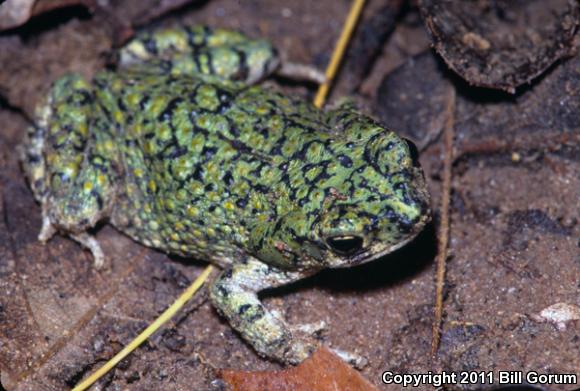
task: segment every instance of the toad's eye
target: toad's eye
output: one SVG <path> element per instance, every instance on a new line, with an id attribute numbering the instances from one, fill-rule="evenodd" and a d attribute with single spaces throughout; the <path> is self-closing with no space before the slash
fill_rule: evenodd
<path id="1" fill-rule="evenodd" d="M 361 237 L 350 235 L 344 236 L 336 236 L 328 238 L 326 242 L 332 251 L 339 255 L 351 255 L 355 254 L 360 251 L 363 247 L 363 240 Z"/>
<path id="2" fill-rule="evenodd" d="M 419 154 L 418 150 L 416 146 L 411 140 L 404 138 L 403 139 L 406 143 L 408 147 L 414 168 L 419 166 Z"/>

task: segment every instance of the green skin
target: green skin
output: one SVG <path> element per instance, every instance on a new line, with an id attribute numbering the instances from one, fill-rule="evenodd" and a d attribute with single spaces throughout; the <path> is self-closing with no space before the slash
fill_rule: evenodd
<path id="1" fill-rule="evenodd" d="M 23 149 L 23 165 L 34 193 L 42 206 L 43 224 L 40 239 L 46 242 L 56 231 L 68 235 L 91 250 L 99 267 L 105 258 L 97 240 L 86 232 L 104 219 L 140 243 L 177 255 L 207 260 L 225 269 L 210 287 L 210 298 L 217 309 L 261 355 L 287 363 L 300 363 L 317 347 L 307 327 L 290 327 L 279 312 L 266 309 L 258 298 L 258 292 L 309 276 L 325 268 L 350 266 L 370 261 L 392 252 L 413 238 L 429 220 L 429 199 L 422 173 L 412 156 L 407 143 L 393 132 L 347 105 L 325 112 L 308 103 L 253 84 L 274 71 L 281 62 L 268 42 L 250 39 L 236 32 L 200 27 L 156 31 L 142 35 L 121 50 L 119 70 L 99 72 L 90 84 L 77 75 L 68 75 L 57 81 L 45 103 L 38 109 L 37 126 L 29 130 Z"/>

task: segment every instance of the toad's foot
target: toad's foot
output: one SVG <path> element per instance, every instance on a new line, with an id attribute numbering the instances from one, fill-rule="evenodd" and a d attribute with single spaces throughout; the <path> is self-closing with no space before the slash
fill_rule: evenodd
<path id="1" fill-rule="evenodd" d="M 69 236 L 90 251 L 94 259 L 94 265 L 95 269 L 100 269 L 104 266 L 105 260 L 105 256 L 103 251 L 97 239 L 93 236 L 87 233 L 82 233 L 78 234 L 73 234 Z"/>
<path id="2" fill-rule="evenodd" d="M 318 322 L 289 326 L 295 335 L 304 335 L 308 339 L 316 338 L 319 335 L 326 330 L 327 326 L 323 320 Z M 329 348 L 331 351 L 348 364 L 360 370 L 368 365 L 368 360 L 363 356 L 347 351 L 336 348 Z"/>
<path id="3" fill-rule="evenodd" d="M 323 84 L 326 80 L 325 74 L 318 69 L 312 66 L 308 65 L 289 62 L 283 62 L 276 71 L 277 75 L 293 80 L 304 81 L 308 81 L 313 82 L 319 84 Z"/>
<path id="4" fill-rule="evenodd" d="M 291 328 L 293 332 L 298 333 L 304 334 L 310 336 L 314 336 L 320 334 L 326 330 L 326 324 L 323 320 L 318 322 L 308 323 L 306 324 L 292 325 Z"/>
<path id="5" fill-rule="evenodd" d="M 55 235 L 57 231 L 53 224 L 50 222 L 50 218 L 47 216 L 46 212 L 43 211 L 42 225 L 41 230 L 39 234 L 38 239 L 40 241 L 44 244 L 51 238 Z"/>
<path id="6" fill-rule="evenodd" d="M 81 233 L 79 234 L 70 234 L 71 238 L 76 241 L 91 252 L 94 260 L 94 266 L 96 269 L 100 269 L 104 266 L 105 260 L 105 255 L 97 239 L 93 236 L 87 233 Z M 38 237 L 39 241 L 44 244 L 54 236 L 57 232 L 57 230 L 51 222 L 49 218 L 45 216 L 43 219 L 42 227 Z"/>
<path id="7" fill-rule="evenodd" d="M 330 350 L 337 355 L 341 359 L 357 369 L 362 369 L 368 365 L 368 360 L 363 356 L 350 352 L 335 348 L 331 348 Z"/>

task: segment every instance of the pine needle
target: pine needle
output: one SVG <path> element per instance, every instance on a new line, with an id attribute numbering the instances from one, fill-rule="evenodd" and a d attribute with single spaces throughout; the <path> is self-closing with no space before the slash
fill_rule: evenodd
<path id="1" fill-rule="evenodd" d="M 333 80 L 337 72 L 357 22 L 364 6 L 365 0 L 354 0 L 346 20 L 344 26 L 331 58 L 330 62 L 325 73 L 326 79 L 324 83 L 320 85 L 314 101 L 314 105 L 319 108 L 323 106 Z"/>
<path id="2" fill-rule="evenodd" d="M 174 316 L 198 290 L 207 279 L 213 270 L 213 266 L 209 265 L 202 273 L 175 301 L 172 305 L 168 308 L 152 323 L 132 341 L 112 358 L 96 371 L 74 388 L 73 391 L 84 391 L 113 368 L 124 358 L 137 348 L 164 324 Z"/>
<path id="3" fill-rule="evenodd" d="M 438 235 L 438 252 L 436 260 L 437 269 L 436 272 L 436 295 L 433 326 L 432 327 L 432 340 L 431 353 L 434 360 L 440 343 L 443 309 L 443 291 L 445 283 L 446 263 L 448 255 L 449 229 L 449 216 L 451 189 L 453 153 L 455 95 L 454 90 L 451 90 L 446 111 L 447 111 L 447 118 L 444 131 L 444 143 L 445 149 L 440 214 L 440 225 Z"/>

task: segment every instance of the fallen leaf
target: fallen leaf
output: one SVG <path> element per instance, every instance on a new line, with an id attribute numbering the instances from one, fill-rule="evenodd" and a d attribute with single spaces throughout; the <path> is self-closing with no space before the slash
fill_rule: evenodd
<path id="1" fill-rule="evenodd" d="M 225 369 L 219 371 L 218 376 L 230 385 L 234 391 L 271 390 L 281 391 L 285 390 L 306 391 L 336 391 L 347 390 L 351 391 L 364 390 L 370 391 L 377 390 L 374 386 L 361 376 L 359 372 L 348 365 L 338 357 L 325 348 L 320 348 L 311 357 L 296 367 L 290 367 L 281 371 L 240 371 Z"/>
<path id="2" fill-rule="evenodd" d="M 489 87 L 515 93 L 515 88 L 532 80 L 548 69 L 555 61 L 568 55 L 572 49 L 580 13 L 580 8 L 577 3 L 565 0 L 543 1 L 515 1 L 445 2 L 429 0 L 420 0 L 419 6 L 435 49 L 445 61 L 449 67 L 472 85 Z"/>

